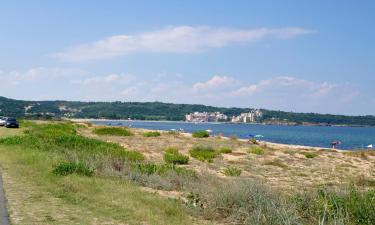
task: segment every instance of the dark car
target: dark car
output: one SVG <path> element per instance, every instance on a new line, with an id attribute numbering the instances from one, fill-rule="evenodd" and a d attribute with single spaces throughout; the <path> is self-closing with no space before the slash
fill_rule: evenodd
<path id="1" fill-rule="evenodd" d="M 5 127 L 8 128 L 19 128 L 19 124 L 15 118 L 7 118 L 5 122 Z"/>

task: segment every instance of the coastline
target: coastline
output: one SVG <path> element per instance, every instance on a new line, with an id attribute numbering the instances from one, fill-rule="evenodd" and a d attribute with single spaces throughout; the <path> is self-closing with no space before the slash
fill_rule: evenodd
<path id="1" fill-rule="evenodd" d="M 335 149 L 322 147 L 302 145 L 290 144 L 277 143 L 273 142 L 258 140 L 259 145 L 265 145 L 272 148 L 283 149 L 304 150 L 308 150 L 306 149 L 319 151 L 322 150 L 326 151 L 347 152 L 356 152 L 356 150 L 349 150 L 337 148 Z M 155 121 L 133 120 L 118 120 L 98 119 L 67 119 L 70 121 L 78 123 L 101 121 L 115 121 L 120 122 L 124 121 L 128 122 L 132 121 L 137 122 L 167 122 L 174 123 L 178 122 L 183 123 L 190 123 L 192 122 L 178 121 Z M 193 133 L 185 132 L 180 132 L 183 136 L 191 137 Z M 250 139 L 238 138 L 236 139 L 243 142 L 248 142 L 249 140 Z M 147 130 L 151 131 L 153 129 L 139 128 L 133 128 L 131 129 L 136 129 Z M 167 130 L 161 130 L 155 129 L 153 131 L 167 132 L 165 131 Z M 220 138 L 226 139 L 230 139 L 230 137 L 229 137 L 224 136 Z M 224 123 L 212 123 L 208 122 L 208 124 L 226 124 Z M 263 124 L 258 124 L 261 125 Z"/>

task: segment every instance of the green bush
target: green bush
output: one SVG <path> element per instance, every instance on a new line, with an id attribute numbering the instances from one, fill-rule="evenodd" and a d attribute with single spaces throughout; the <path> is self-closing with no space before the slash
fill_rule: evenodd
<path id="1" fill-rule="evenodd" d="M 193 132 L 192 137 L 197 138 L 208 138 L 210 136 L 208 131 L 202 130 L 198 131 Z"/>
<path id="2" fill-rule="evenodd" d="M 94 173 L 96 171 L 84 162 L 80 161 L 81 162 L 62 162 L 56 165 L 53 170 L 52 173 L 56 175 L 62 176 L 66 176 L 75 173 L 81 175 L 88 176 L 92 176 Z"/>
<path id="3" fill-rule="evenodd" d="M 190 155 L 198 160 L 203 162 L 207 161 L 208 162 L 212 162 L 215 157 L 217 156 L 217 152 L 212 147 L 208 146 L 194 146 L 189 152 Z"/>
<path id="4" fill-rule="evenodd" d="M 219 149 L 219 152 L 225 154 L 232 153 L 232 149 L 228 147 L 223 147 Z"/>
<path id="5" fill-rule="evenodd" d="M 156 137 L 161 136 L 161 133 L 157 131 L 151 131 L 147 132 L 144 132 L 143 135 L 145 137 Z"/>
<path id="6" fill-rule="evenodd" d="M 367 225 L 371 225 L 375 224 L 375 190 L 371 190 L 367 191 L 359 189 L 353 186 L 348 190 L 342 190 L 339 192 L 330 191 L 325 188 L 319 188 L 316 192 L 299 194 L 292 199 L 299 213 L 303 217 L 317 218 L 319 222 L 324 221 L 328 224 L 346 224 Z"/>
<path id="7" fill-rule="evenodd" d="M 256 144 L 258 144 L 258 141 L 254 138 L 249 139 L 250 142 L 255 145 Z"/>
<path id="8" fill-rule="evenodd" d="M 240 176 L 242 172 L 242 170 L 235 167 L 228 167 L 224 169 L 223 172 L 226 176 Z"/>
<path id="9" fill-rule="evenodd" d="M 304 157 L 309 158 L 314 158 L 318 156 L 318 154 L 316 153 L 307 152 L 303 154 L 306 156 Z"/>
<path id="10" fill-rule="evenodd" d="M 248 152 L 254 154 L 259 155 L 263 155 L 265 153 L 264 149 L 258 146 L 252 146 L 249 150 Z"/>
<path id="11" fill-rule="evenodd" d="M 139 163 L 133 165 L 133 169 L 134 169 L 142 174 L 151 175 L 153 174 L 164 175 L 170 171 L 176 172 L 176 174 L 181 175 L 185 175 L 189 176 L 194 177 L 196 176 L 195 171 L 187 169 L 182 167 L 178 167 L 172 164 L 163 164 L 163 165 L 151 163 Z"/>
<path id="12" fill-rule="evenodd" d="M 117 136 L 132 136 L 133 134 L 129 129 L 122 127 L 104 127 L 100 128 L 95 128 L 93 132 L 98 135 L 102 135 Z"/>
<path id="13" fill-rule="evenodd" d="M 189 157 L 181 154 L 178 150 L 179 149 L 169 148 L 165 150 L 164 156 L 164 160 L 166 163 L 177 164 L 187 164 L 189 160 Z"/>

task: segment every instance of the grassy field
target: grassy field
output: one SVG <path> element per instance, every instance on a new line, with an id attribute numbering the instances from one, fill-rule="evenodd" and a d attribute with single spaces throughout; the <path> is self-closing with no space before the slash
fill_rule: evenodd
<path id="1" fill-rule="evenodd" d="M 54 165 L 65 159 L 65 155 L 54 151 L 43 151 L 35 149 L 29 149 L 25 146 L 16 146 L 0 145 L 0 161 L 12 224 L 129 224 L 166 224 L 166 220 L 170 224 L 194 224 L 193 220 L 189 217 L 181 204 L 175 200 L 163 198 L 156 194 L 144 192 L 137 186 L 126 180 L 99 176 L 91 177 L 79 176 L 74 174 L 62 177 L 54 176 L 51 172 Z M 0 132 L 9 136 L 17 134 L 16 130 L 6 130 L 0 127 Z"/>
<path id="2" fill-rule="evenodd" d="M 160 132 L 160 136 L 149 137 L 143 134 L 148 131 L 140 129 L 105 129 L 88 124 L 77 124 L 66 122 L 33 123 L 25 122 L 22 129 L 16 130 L 0 129 L 0 162 L 12 224 L 244 224 L 289 224 L 336 224 L 371 225 L 375 223 L 375 173 L 374 168 L 375 154 L 371 152 L 345 153 L 321 151 L 309 149 L 298 150 L 290 148 L 277 149 L 266 146 L 238 140 L 212 137 L 194 138 L 188 135 L 174 132 Z M 97 133 L 100 129 L 106 131 Z M 123 135 L 129 132 L 133 135 Z"/>

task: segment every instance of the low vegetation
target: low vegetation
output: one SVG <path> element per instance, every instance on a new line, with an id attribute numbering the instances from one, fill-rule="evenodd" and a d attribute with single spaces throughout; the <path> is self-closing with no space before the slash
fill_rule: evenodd
<path id="1" fill-rule="evenodd" d="M 150 149 L 147 143 L 155 144 L 161 149 L 151 152 L 160 154 L 160 158 L 154 159 L 149 155 L 127 149 L 113 142 L 116 138 L 111 135 L 97 136 L 93 140 L 91 133 L 95 128 L 79 127 L 67 122 L 24 124 L 25 128 L 17 133 L 0 138 L 0 158 L 11 215 L 14 224 L 157 224 L 230 224 L 247 225 L 251 224 L 268 225 L 274 224 L 287 225 L 313 225 L 317 224 L 336 225 L 375 225 L 375 194 L 373 177 L 367 174 L 360 179 L 353 181 L 352 185 L 328 186 L 315 184 L 307 189 L 282 189 L 262 183 L 267 179 L 253 178 L 263 175 L 261 170 L 288 178 L 292 167 L 297 163 L 313 164 L 313 160 L 320 160 L 327 153 L 319 152 L 319 159 L 301 160 L 300 155 L 307 151 L 290 154 L 284 151 L 270 152 L 266 146 L 237 141 L 209 139 L 193 139 L 185 137 L 190 143 L 182 142 L 182 138 L 166 135 L 155 139 L 144 138 L 140 135 L 124 139 L 130 143 L 135 138 L 139 138 L 135 145 L 126 144 L 122 146 L 146 146 L 146 151 Z M 214 162 L 207 164 L 196 161 L 189 162 L 189 156 L 182 154 L 188 150 L 190 156 L 203 162 Z M 156 192 L 180 200 L 173 200 L 141 190 Z M 263 157 L 250 157 L 245 151 Z M 372 162 L 373 158 L 369 155 L 365 162 Z M 165 146 L 180 146 L 177 148 L 165 148 Z M 231 153 L 223 158 L 217 155 Z M 85 137 L 83 130 L 89 134 Z M 355 157 L 354 161 L 363 159 Z M 140 190 L 139 186 L 147 187 Z M 309 177 L 309 171 L 304 171 Z M 229 164 L 223 160 L 230 160 Z"/>
<path id="2" fill-rule="evenodd" d="M 227 154 L 232 153 L 232 149 L 228 147 L 223 147 L 219 149 L 219 152 L 223 154 Z"/>
<path id="3" fill-rule="evenodd" d="M 218 153 L 215 150 L 215 149 L 210 146 L 194 146 L 189 152 L 190 156 L 200 161 L 205 162 L 212 162 L 215 157 L 216 157 Z"/>
<path id="4" fill-rule="evenodd" d="M 311 152 L 307 152 L 302 154 L 307 158 L 314 158 L 318 156 L 318 154 L 316 153 Z"/>
<path id="5" fill-rule="evenodd" d="M 122 127 L 102 127 L 100 128 L 95 128 L 93 132 L 98 135 L 103 135 L 120 136 L 131 136 L 134 134 L 126 128 Z"/>
<path id="6" fill-rule="evenodd" d="M 226 176 L 240 176 L 242 172 L 242 170 L 238 168 L 234 167 L 228 167 L 224 169 L 223 172 Z"/>
<path id="7" fill-rule="evenodd" d="M 145 137 L 157 137 L 161 136 L 161 133 L 157 131 L 147 131 L 149 132 L 144 132 L 143 135 Z"/>
<path id="8" fill-rule="evenodd" d="M 249 147 L 251 148 L 247 151 L 250 153 L 258 155 L 262 155 L 265 154 L 265 151 L 262 147 L 254 145 L 255 146 Z"/>
<path id="9" fill-rule="evenodd" d="M 166 163 L 175 164 L 188 164 L 189 158 L 189 157 L 184 155 L 180 153 L 179 153 L 178 149 L 173 148 L 169 148 L 165 150 L 164 156 L 164 160 Z"/>
<path id="10" fill-rule="evenodd" d="M 192 133 L 192 137 L 197 138 L 208 138 L 210 136 L 208 131 L 202 130 L 198 131 L 196 131 Z"/>

